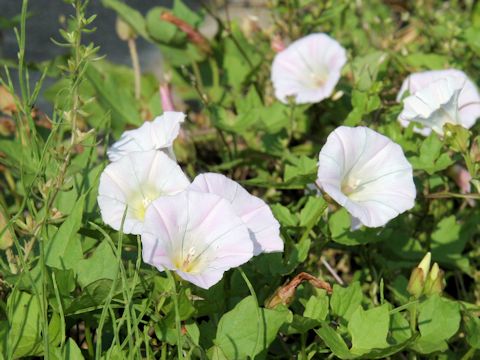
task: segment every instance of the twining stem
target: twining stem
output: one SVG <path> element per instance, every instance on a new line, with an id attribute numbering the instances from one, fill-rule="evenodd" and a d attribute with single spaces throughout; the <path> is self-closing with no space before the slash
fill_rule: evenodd
<path id="1" fill-rule="evenodd" d="M 183 342 L 181 328 L 181 323 L 179 309 L 178 300 L 178 296 L 176 288 L 176 283 L 174 278 L 170 271 L 166 269 L 167 276 L 170 281 L 171 281 L 173 288 L 172 296 L 174 304 L 175 316 L 176 327 L 177 333 L 177 349 L 178 359 L 181 360 L 183 359 Z"/>
<path id="2" fill-rule="evenodd" d="M 129 49 L 134 73 L 134 87 L 135 99 L 139 101 L 141 94 L 141 71 L 138 54 L 135 39 L 133 38 L 129 38 L 127 42 L 128 44 Z"/>

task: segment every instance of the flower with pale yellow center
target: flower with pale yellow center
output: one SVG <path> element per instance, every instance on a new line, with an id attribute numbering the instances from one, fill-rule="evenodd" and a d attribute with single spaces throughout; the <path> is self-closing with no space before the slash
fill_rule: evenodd
<path id="1" fill-rule="evenodd" d="M 295 41 L 285 49 L 276 54 L 272 65 L 271 76 L 275 92 L 275 96 L 283 103 L 288 103 L 288 98 L 293 97 L 296 104 L 311 103 L 316 103 L 330 96 L 332 93 L 340 77 L 341 71 L 346 62 L 346 51 L 338 42 L 326 34 L 322 33 L 315 33 L 304 37 Z"/>
<path id="2" fill-rule="evenodd" d="M 249 234 L 249 230 L 240 217 L 236 214 L 232 205 L 225 199 L 212 193 L 187 190 L 175 195 L 162 197 L 153 201 L 146 211 L 144 226 L 141 237 L 142 245 L 142 255 L 144 262 L 153 265 L 160 271 L 167 269 L 174 271 L 182 278 L 200 287 L 207 289 L 221 280 L 225 271 L 249 261 L 254 256 L 254 244 Z"/>
<path id="3" fill-rule="evenodd" d="M 413 207 L 416 191 L 413 180 L 412 167 L 406 158 L 400 146 L 384 136 L 366 127 L 351 127 L 341 126 L 332 132 L 320 152 L 317 183 L 320 188 L 351 214 L 355 221 L 369 227 L 381 227 L 401 213 Z"/>
<path id="4" fill-rule="evenodd" d="M 123 232 L 131 234 L 141 234 L 145 214 L 152 201 L 162 196 L 175 194 L 187 188 L 190 183 L 178 164 L 162 151 L 151 150 L 149 151 L 128 153 L 119 160 L 108 165 L 103 172 L 100 178 L 98 201 L 103 221 L 116 230 L 120 230 L 123 216 L 126 210 Z"/>

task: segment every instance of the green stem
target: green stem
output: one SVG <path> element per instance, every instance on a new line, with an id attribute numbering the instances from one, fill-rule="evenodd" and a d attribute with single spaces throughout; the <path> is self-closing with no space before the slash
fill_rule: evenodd
<path id="1" fill-rule="evenodd" d="M 413 303 L 410 311 L 410 324 L 412 333 L 416 333 L 417 323 L 417 309 L 418 301 Z"/>
<path id="2" fill-rule="evenodd" d="M 472 347 L 462 356 L 461 360 L 468 360 L 473 359 L 477 349 L 476 349 Z"/>
<path id="3" fill-rule="evenodd" d="M 173 292 L 172 296 L 174 304 L 175 312 L 175 318 L 177 334 L 177 349 L 178 359 L 181 360 L 183 359 L 183 342 L 181 330 L 181 323 L 178 302 L 178 296 L 176 288 L 176 283 L 174 278 L 170 270 L 166 269 L 165 270 L 168 278 L 171 282 L 173 287 Z"/>

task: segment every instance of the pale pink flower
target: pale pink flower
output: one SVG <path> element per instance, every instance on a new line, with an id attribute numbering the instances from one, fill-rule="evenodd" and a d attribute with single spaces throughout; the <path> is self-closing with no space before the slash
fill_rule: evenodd
<path id="1" fill-rule="evenodd" d="M 151 150 L 150 151 L 129 153 L 116 162 L 110 163 L 101 174 L 97 200 L 100 208 L 103 221 L 116 230 L 120 230 L 124 213 L 127 208 L 125 220 L 123 227 L 123 232 L 129 234 L 140 234 L 143 228 L 143 222 L 146 210 L 152 201 L 162 196 L 175 194 L 187 188 L 190 183 L 178 164 L 161 151 Z"/>
<path id="2" fill-rule="evenodd" d="M 221 174 L 209 173 L 197 175 L 189 188 L 193 190 L 212 193 L 220 196 L 228 201 L 233 207 L 234 211 L 242 220 L 248 228 L 254 244 L 254 253 L 257 255 L 262 252 L 283 252 L 284 244 L 280 236 L 280 226 L 268 205 L 261 199 L 252 195 L 238 183 Z"/>
<path id="3" fill-rule="evenodd" d="M 150 122 L 146 122 L 137 129 L 125 131 L 119 140 L 113 144 L 107 152 L 110 161 L 117 161 L 127 154 L 140 151 L 161 150 L 168 154 L 172 159 L 176 159 L 173 150 L 173 143 L 179 134 L 181 122 L 182 124 L 185 118 L 185 114 L 180 112 L 170 112 L 166 111 L 163 115 L 156 118 Z"/>
<path id="4" fill-rule="evenodd" d="M 401 213 L 413 207 L 416 191 L 413 180 L 412 167 L 406 158 L 400 146 L 384 136 L 366 127 L 353 127 L 340 126 L 328 136 L 327 141 L 320 152 L 317 185 L 365 226 L 372 227 L 382 226 Z"/>
<path id="5" fill-rule="evenodd" d="M 414 127 L 415 131 L 425 136 L 429 135 L 432 129 L 438 133 L 443 134 L 442 126 L 446 123 L 458 124 L 466 128 L 472 127 L 480 116 L 480 95 L 475 85 L 464 72 L 455 69 L 437 70 L 414 73 L 408 76 L 404 81 L 397 97 L 397 101 L 401 101 L 407 89 L 410 96 L 404 99 L 405 108 L 399 117 L 400 123 L 406 127 L 412 121 L 419 123 L 425 127 Z"/>
<path id="6" fill-rule="evenodd" d="M 288 97 L 293 96 L 296 103 L 300 104 L 305 103 L 316 103 L 330 96 L 332 93 L 340 77 L 341 71 L 346 62 L 346 54 L 345 50 L 337 41 L 325 34 L 321 33 L 316 33 L 304 37 L 290 44 L 287 48 L 276 55 L 272 65 L 271 77 L 275 91 L 275 96 L 284 103 L 288 103 Z"/>
<path id="7" fill-rule="evenodd" d="M 221 280 L 225 271 L 243 264 L 251 259 L 253 255 L 253 244 L 247 227 L 234 210 L 231 204 L 226 200 L 215 194 L 187 190 L 176 195 L 167 197 L 162 197 L 152 202 L 145 215 L 145 226 L 141 237 L 143 249 L 142 254 L 145 262 L 154 266 L 160 271 L 167 269 L 174 271 L 182 278 L 200 287 L 207 289 Z"/>

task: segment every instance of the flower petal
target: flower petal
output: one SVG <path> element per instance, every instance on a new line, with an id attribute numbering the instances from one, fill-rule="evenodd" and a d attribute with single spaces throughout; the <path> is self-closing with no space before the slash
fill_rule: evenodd
<path id="1" fill-rule="evenodd" d="M 190 187 L 193 190 L 217 194 L 231 203 L 236 214 L 242 219 L 249 229 L 255 245 L 255 256 L 262 252 L 279 252 L 283 251 L 284 245 L 280 235 L 280 226 L 268 205 L 261 199 L 250 194 L 241 185 L 221 174 L 209 173 L 197 175 Z"/>
<path id="2" fill-rule="evenodd" d="M 174 112 L 166 111 L 163 115 L 156 118 L 151 122 L 146 122 L 137 129 L 124 132 L 119 140 L 113 144 L 107 152 L 110 161 L 117 161 L 128 153 L 143 151 L 165 149 L 168 153 L 179 133 L 180 129 L 180 124 L 184 122 L 185 114 L 178 112 Z"/>

